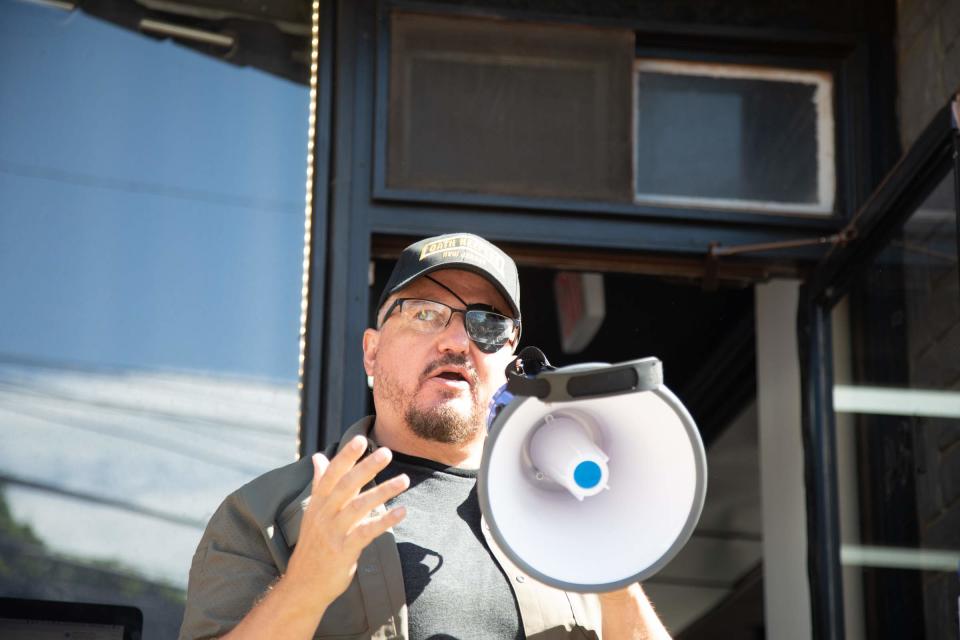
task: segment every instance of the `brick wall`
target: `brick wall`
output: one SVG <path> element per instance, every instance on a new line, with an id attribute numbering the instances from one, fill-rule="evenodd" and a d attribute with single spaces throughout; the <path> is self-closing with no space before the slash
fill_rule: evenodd
<path id="1" fill-rule="evenodd" d="M 904 263 L 906 316 L 911 386 L 918 388 L 960 391 L 960 288 L 956 259 L 956 224 L 953 197 L 953 175 L 949 175 L 906 226 L 904 237 Z M 924 548 L 960 550 L 960 420 L 945 418 L 918 418 L 913 421 L 915 486 L 920 546 Z M 928 638 L 956 638 L 957 604 L 960 585 L 954 572 L 930 571 L 922 576 L 925 629 Z"/>
<path id="2" fill-rule="evenodd" d="M 897 51 L 899 93 L 898 104 L 901 141 L 905 150 L 914 141 L 932 117 L 960 88 L 960 0 L 898 0 Z M 960 391 L 960 297 L 956 262 L 933 260 L 922 267 L 906 270 L 911 384 L 917 387 Z M 960 421 L 953 419 L 918 419 L 915 423 L 916 488 L 921 545 L 929 548 L 960 549 Z M 929 637 L 956 637 L 958 582 L 956 574 L 941 572 L 927 572 L 923 579 L 926 630 Z M 948 214 L 923 231 L 924 237 L 910 237 L 910 225 L 905 239 L 927 247 L 936 246 L 956 256 L 956 223 Z M 944 212 L 952 209 L 952 188 L 949 177 L 927 203 Z"/>
<path id="3" fill-rule="evenodd" d="M 946 103 L 950 95 L 960 89 L 960 0 L 898 0 L 897 51 L 899 92 L 898 103 L 901 139 L 904 149 L 908 148 L 936 111 Z"/>

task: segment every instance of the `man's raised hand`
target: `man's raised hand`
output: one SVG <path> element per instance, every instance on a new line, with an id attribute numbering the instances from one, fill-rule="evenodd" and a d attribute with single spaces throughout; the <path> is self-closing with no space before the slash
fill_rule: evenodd
<path id="1" fill-rule="evenodd" d="M 313 455 L 314 473 L 309 504 L 305 507 L 298 540 L 285 573 L 269 592 L 223 640 L 259 640 L 263 638 L 308 639 L 312 637 L 327 607 L 346 589 L 355 573 L 360 552 L 376 537 L 401 520 L 406 513 L 402 506 L 376 515 L 371 512 L 409 487 L 409 477 L 400 475 L 371 489 L 360 492 L 390 462 L 392 455 L 388 449 L 381 448 L 359 461 L 368 444 L 364 437 L 356 436 L 330 461 L 320 453 Z"/>
<path id="2" fill-rule="evenodd" d="M 360 553 L 371 541 L 401 520 L 406 513 L 403 507 L 394 508 L 378 515 L 371 515 L 372 511 L 409 487 L 409 478 L 403 474 L 361 493 L 362 488 L 390 463 L 392 455 L 388 448 L 379 448 L 358 463 L 367 446 L 366 438 L 356 435 L 330 462 L 320 452 L 313 456 L 314 472 L 310 501 L 304 512 L 298 541 L 290 561 L 285 579 L 298 586 L 302 586 L 310 601 L 329 604 L 346 589 L 355 572 Z"/>

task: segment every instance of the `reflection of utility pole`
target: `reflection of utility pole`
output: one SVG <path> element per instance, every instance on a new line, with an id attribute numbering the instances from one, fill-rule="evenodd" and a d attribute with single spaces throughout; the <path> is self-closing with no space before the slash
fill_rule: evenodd
<path id="1" fill-rule="evenodd" d="M 4 472 L 0 472 L 0 489 L 5 485 L 11 485 L 48 493 L 58 496 L 107 507 L 161 520 L 170 523 L 202 530 L 206 527 L 206 521 L 137 504 L 129 501 L 106 497 L 86 492 L 74 490 L 41 481 L 18 477 Z"/>

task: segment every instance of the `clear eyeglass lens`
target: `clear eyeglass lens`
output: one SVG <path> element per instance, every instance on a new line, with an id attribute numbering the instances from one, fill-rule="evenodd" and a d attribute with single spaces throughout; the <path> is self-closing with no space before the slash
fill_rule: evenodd
<path id="1" fill-rule="evenodd" d="M 464 312 L 465 328 L 470 339 L 479 345 L 492 347 L 494 351 L 504 345 L 512 336 L 515 324 L 512 319 L 497 313 L 474 309 Z M 454 311 L 452 308 L 438 302 L 418 299 L 407 299 L 402 301 L 400 307 L 401 315 L 408 326 L 421 333 L 435 333 L 441 331 L 447 326 Z"/>
<path id="2" fill-rule="evenodd" d="M 434 332 L 442 330 L 447 324 L 452 313 L 452 309 L 439 303 L 425 300 L 418 300 L 410 299 L 403 302 L 401 308 L 401 313 L 411 327 L 422 332 Z"/>

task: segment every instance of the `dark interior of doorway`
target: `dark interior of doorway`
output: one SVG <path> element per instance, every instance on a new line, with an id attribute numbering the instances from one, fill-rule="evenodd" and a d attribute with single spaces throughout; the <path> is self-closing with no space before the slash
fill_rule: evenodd
<path id="1" fill-rule="evenodd" d="M 663 362 L 666 385 L 678 395 L 696 420 L 707 449 L 756 397 L 756 366 L 753 286 L 741 284 L 706 290 L 699 279 L 673 277 L 669 278 L 609 271 L 604 273 L 605 319 L 591 342 L 579 353 L 563 354 L 553 286 L 557 269 L 519 265 L 522 295 L 523 331 L 521 346 L 538 345 L 557 366 L 582 362 L 616 362 L 654 355 Z M 713 638 L 719 631 L 728 639 L 764 637 L 762 572 L 758 566 L 729 586 L 728 595 L 675 636 L 687 640 Z M 375 260 L 370 304 L 374 306 L 393 265 L 392 259 Z M 372 399 L 367 400 L 372 412 Z"/>
<path id="2" fill-rule="evenodd" d="M 541 348 L 556 366 L 593 361 L 612 363 L 654 355 L 663 362 L 665 383 L 680 397 L 696 420 L 706 445 L 712 441 L 755 395 L 755 353 L 753 287 L 724 288 L 706 292 L 698 282 L 685 279 L 672 280 L 626 273 L 604 273 L 605 318 L 595 337 L 581 353 L 562 354 L 554 290 L 555 270 L 520 267 L 524 327 L 521 346 L 532 344 Z"/>

